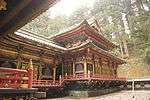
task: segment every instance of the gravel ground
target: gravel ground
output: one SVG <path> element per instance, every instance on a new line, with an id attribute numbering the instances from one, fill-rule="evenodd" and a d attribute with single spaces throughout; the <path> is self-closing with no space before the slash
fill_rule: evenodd
<path id="1" fill-rule="evenodd" d="M 122 91 L 118 92 L 105 95 L 95 97 L 83 98 L 68 97 L 51 99 L 42 99 L 45 100 L 150 100 L 150 90 L 141 90 L 139 91 L 133 91 L 135 92 L 129 91 Z"/>

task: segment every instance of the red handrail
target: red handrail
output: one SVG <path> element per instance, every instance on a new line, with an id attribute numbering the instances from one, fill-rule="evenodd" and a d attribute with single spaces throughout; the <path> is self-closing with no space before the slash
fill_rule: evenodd
<path id="1" fill-rule="evenodd" d="M 6 68 L 0 67 L 0 88 L 28 88 L 29 86 L 29 78 L 30 80 L 29 75 L 30 75 L 29 72 L 30 71 L 17 69 L 10 68 Z"/>
<path id="2" fill-rule="evenodd" d="M 8 68 L 0 67 L 0 72 L 5 72 L 18 73 L 27 73 L 27 70 L 16 69 Z"/>
<path id="3" fill-rule="evenodd" d="M 61 75 L 59 79 L 60 80 L 37 80 L 33 81 L 33 86 L 41 86 L 39 87 L 46 86 L 52 87 L 55 86 L 62 86 L 64 81 L 73 80 L 80 80 L 89 79 L 104 80 L 125 80 L 125 78 L 123 77 L 119 77 L 108 75 L 103 75 L 90 73 L 86 74 L 82 73 L 78 73 L 78 74 L 71 75 L 67 75 L 67 74 L 61 77 Z"/>
<path id="4" fill-rule="evenodd" d="M 38 86 L 39 87 L 46 86 L 53 87 L 58 86 L 62 86 L 64 81 L 73 80 L 80 80 L 89 79 L 104 80 L 125 80 L 125 78 L 121 77 L 112 76 L 108 75 L 104 75 L 89 73 L 90 74 L 79 73 L 78 74 L 72 75 L 66 75 L 61 77 L 61 75 L 59 79 L 60 80 L 34 80 L 33 82 L 33 86 Z"/>

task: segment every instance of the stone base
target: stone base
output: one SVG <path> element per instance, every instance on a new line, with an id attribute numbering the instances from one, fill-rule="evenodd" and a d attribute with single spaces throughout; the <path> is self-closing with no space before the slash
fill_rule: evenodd
<path id="1" fill-rule="evenodd" d="M 90 97 L 102 95 L 110 93 L 115 92 L 122 90 L 123 89 L 117 88 L 112 88 L 110 89 L 97 90 L 93 90 L 81 91 L 73 90 L 69 91 L 69 96 L 80 97 Z"/>
<path id="2" fill-rule="evenodd" d="M 39 99 L 44 98 L 46 98 L 46 92 L 36 92 L 34 95 L 34 97 Z"/>

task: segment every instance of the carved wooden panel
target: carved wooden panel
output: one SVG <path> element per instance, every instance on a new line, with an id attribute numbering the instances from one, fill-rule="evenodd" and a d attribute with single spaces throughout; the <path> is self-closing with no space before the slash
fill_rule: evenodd
<path id="1" fill-rule="evenodd" d="M 104 75 L 108 75 L 108 64 L 107 63 L 103 63 L 102 66 L 102 74 Z"/>
<path id="2" fill-rule="evenodd" d="M 80 56 L 82 57 L 77 57 L 76 60 L 76 62 L 79 62 L 84 60 L 84 57 Z"/>
<path id="3" fill-rule="evenodd" d="M 33 65 L 33 80 L 37 80 L 38 78 L 38 65 Z"/>

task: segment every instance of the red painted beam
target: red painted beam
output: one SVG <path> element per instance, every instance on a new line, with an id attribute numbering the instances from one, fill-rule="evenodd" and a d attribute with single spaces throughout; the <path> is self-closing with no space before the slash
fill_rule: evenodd
<path id="1" fill-rule="evenodd" d="M 0 67 L 0 72 L 8 72 L 21 73 L 27 73 L 27 71 L 26 70 L 16 69 L 10 68 L 6 68 Z"/>

